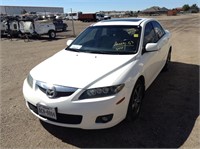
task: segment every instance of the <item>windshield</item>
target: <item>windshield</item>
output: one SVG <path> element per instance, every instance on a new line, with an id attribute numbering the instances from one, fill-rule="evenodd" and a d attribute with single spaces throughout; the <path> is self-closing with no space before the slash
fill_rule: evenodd
<path id="1" fill-rule="evenodd" d="M 91 26 L 93 27 L 89 27 L 74 40 L 71 45 L 66 48 L 67 50 L 79 52 L 101 53 L 104 54 L 133 54 L 137 53 L 140 37 L 140 27 L 136 26 Z"/>

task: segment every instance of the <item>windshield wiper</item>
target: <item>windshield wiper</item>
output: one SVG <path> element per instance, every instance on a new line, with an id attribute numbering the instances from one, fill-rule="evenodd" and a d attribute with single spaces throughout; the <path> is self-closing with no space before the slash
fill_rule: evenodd
<path id="1" fill-rule="evenodd" d="M 66 48 L 66 50 L 77 52 L 89 53 L 100 54 L 120 54 L 118 55 L 123 54 L 135 54 L 135 52 L 131 51 L 101 51 L 95 50 L 97 51 L 93 50 L 82 50 L 78 49 Z"/>
<path id="2" fill-rule="evenodd" d="M 103 51 L 95 50 L 84 50 L 80 52 L 92 53 L 101 54 L 115 54 L 115 52 L 113 51 L 107 51 L 101 50 Z"/>
<path id="3" fill-rule="evenodd" d="M 77 49 L 68 48 L 64 49 L 67 50 L 77 52 L 81 52 L 81 50 Z"/>
<path id="4" fill-rule="evenodd" d="M 81 52 L 90 53 L 98 53 L 103 54 L 105 52 L 101 51 L 95 51 L 89 50 L 85 50 Z"/>

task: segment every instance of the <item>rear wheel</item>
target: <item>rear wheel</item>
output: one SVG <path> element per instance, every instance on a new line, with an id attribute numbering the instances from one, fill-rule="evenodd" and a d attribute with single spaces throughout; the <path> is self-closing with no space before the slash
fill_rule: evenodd
<path id="1" fill-rule="evenodd" d="M 135 120 L 138 116 L 140 112 L 142 101 L 142 100 L 144 96 L 144 85 L 142 81 L 140 80 L 139 79 L 136 83 L 132 93 L 128 108 L 127 116 L 127 120 L 130 121 Z"/>
<path id="2" fill-rule="evenodd" d="M 49 31 L 49 38 L 54 39 L 56 36 L 56 32 L 52 30 L 53 31 Z"/>

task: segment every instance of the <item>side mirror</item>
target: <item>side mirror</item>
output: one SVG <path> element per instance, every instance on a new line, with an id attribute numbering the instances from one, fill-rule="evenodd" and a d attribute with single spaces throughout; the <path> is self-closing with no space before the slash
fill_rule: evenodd
<path id="1" fill-rule="evenodd" d="M 148 43 L 147 45 L 146 43 L 145 50 L 147 52 L 149 52 L 158 51 L 159 47 L 158 49 L 158 44 L 156 43 Z"/>
<path id="2" fill-rule="evenodd" d="M 67 47 L 68 46 L 74 41 L 71 39 L 69 39 L 66 43 Z"/>
<path id="3" fill-rule="evenodd" d="M 166 35 L 167 34 L 170 34 L 169 30 L 165 30 Z"/>

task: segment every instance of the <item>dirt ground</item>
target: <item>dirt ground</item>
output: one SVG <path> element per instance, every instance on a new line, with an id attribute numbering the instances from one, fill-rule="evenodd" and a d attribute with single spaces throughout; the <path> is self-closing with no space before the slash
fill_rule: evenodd
<path id="1" fill-rule="evenodd" d="M 39 40 L 32 39 L 28 42 L 25 42 L 21 39 L 16 39 L 10 40 L 2 38 L 0 42 L 0 72 L 1 76 L 0 89 L 0 135 L 0 147 L 3 148 L 102 148 L 119 148 L 147 148 L 179 148 L 200 148 L 200 127 L 199 104 L 199 67 L 200 63 L 199 59 L 200 41 L 200 15 L 183 15 L 181 16 L 156 16 L 159 21 L 172 33 L 172 42 L 173 46 L 172 61 L 169 71 L 161 73 L 147 91 L 144 101 L 140 117 L 132 123 L 124 121 L 112 128 L 103 130 L 85 130 L 65 128 L 54 126 L 40 121 L 26 108 L 22 92 L 22 88 L 23 82 L 31 69 L 36 65 L 65 47 L 67 39 L 71 38 L 72 32 L 71 22 L 67 22 L 69 27 L 67 32 L 59 33 L 57 40 L 50 41 L 45 37 Z M 75 22 L 76 34 L 78 34 L 91 23 Z"/>

